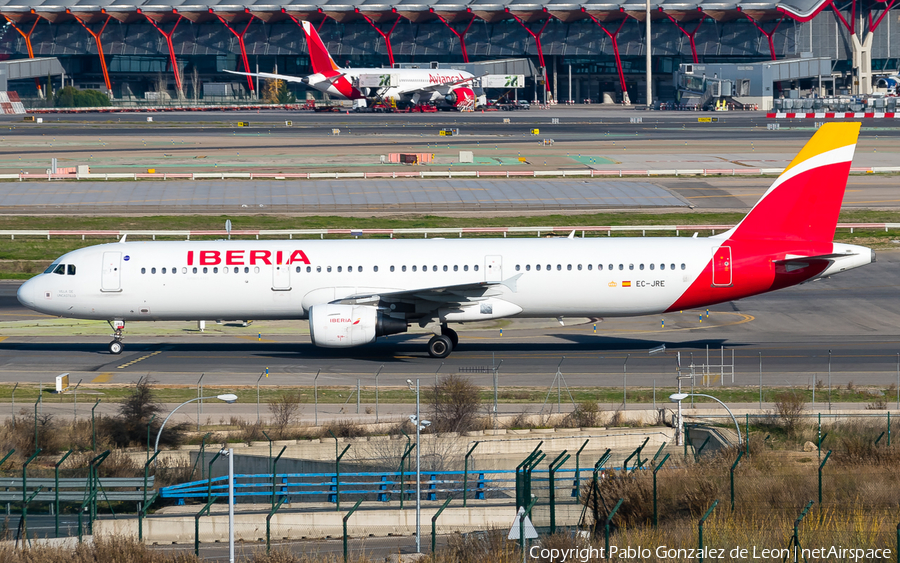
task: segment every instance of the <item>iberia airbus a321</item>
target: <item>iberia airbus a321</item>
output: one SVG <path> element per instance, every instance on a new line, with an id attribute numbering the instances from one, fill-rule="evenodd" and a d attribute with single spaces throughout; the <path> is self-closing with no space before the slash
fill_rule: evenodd
<path id="1" fill-rule="evenodd" d="M 62 317 L 107 320 L 115 331 L 109 350 L 120 354 L 126 320 L 308 319 L 312 343 L 324 347 L 349 347 L 369 344 L 380 336 L 406 332 L 410 324 L 433 329 L 427 348 L 432 357 L 445 358 L 458 343 L 457 334 L 448 324 L 512 317 L 626 317 L 701 307 L 785 288 L 869 264 L 876 259 L 870 248 L 832 242 L 860 126 L 856 123 L 829 123 L 822 126 L 742 221 L 729 231 L 707 238 L 580 238 L 373 240 L 243 240 L 164 242 L 125 241 L 84 248 L 67 253 L 18 289 L 18 301 L 33 310 Z"/>

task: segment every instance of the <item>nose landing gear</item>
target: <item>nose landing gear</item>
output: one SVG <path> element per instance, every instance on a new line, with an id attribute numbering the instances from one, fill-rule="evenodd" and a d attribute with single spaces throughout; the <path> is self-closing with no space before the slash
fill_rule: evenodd
<path id="1" fill-rule="evenodd" d="M 124 321 L 113 320 L 108 322 L 110 326 L 115 332 L 111 335 L 113 339 L 109 344 L 109 350 L 111 354 L 116 355 L 121 354 L 124 347 L 122 343 L 124 336 L 124 329 L 125 325 Z"/>

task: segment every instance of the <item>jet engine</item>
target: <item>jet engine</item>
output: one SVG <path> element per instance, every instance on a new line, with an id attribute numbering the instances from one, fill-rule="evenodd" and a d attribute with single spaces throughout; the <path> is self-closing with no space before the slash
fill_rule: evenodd
<path id="1" fill-rule="evenodd" d="M 317 347 L 354 347 L 372 342 L 379 336 L 407 332 L 407 324 L 405 320 L 396 319 L 386 315 L 375 307 L 369 306 L 334 304 L 322 304 L 309 307 L 309 323 L 311 339 Z"/>
<path id="2" fill-rule="evenodd" d="M 474 104 L 475 100 L 475 93 L 471 88 L 465 87 L 459 87 L 454 89 L 445 97 L 445 101 L 449 104 L 457 108 Z"/>

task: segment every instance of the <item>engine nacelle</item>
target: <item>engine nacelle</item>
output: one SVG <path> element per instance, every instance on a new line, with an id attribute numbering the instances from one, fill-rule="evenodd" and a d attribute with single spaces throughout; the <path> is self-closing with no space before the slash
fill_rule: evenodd
<path id="1" fill-rule="evenodd" d="M 473 104 L 475 100 L 475 93 L 471 88 L 465 87 L 459 87 L 454 89 L 445 97 L 445 101 L 449 104 L 455 107 L 459 107 Z"/>
<path id="2" fill-rule="evenodd" d="M 375 307 L 369 306 L 334 304 L 313 305 L 309 310 L 309 323 L 311 339 L 317 347 L 350 347 L 362 345 L 372 342 L 379 336 L 407 332 L 407 325 L 405 321 L 389 317 Z"/>

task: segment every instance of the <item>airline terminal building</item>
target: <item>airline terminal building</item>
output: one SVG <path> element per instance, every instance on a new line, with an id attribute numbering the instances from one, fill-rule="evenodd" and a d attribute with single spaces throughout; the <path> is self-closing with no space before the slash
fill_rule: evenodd
<path id="1" fill-rule="evenodd" d="M 56 0 L 0 0 L 3 27 L 0 36 L 0 56 L 7 59 L 57 57 L 76 86 L 110 89 L 114 97 L 132 95 L 139 98 L 163 85 L 172 96 L 192 97 L 192 88 L 201 83 L 229 83 L 244 95 L 253 95 L 255 82 L 222 71 L 247 69 L 298 75 L 311 73 L 300 20 L 312 21 L 338 64 L 376 67 L 402 63 L 443 64 L 526 57 L 539 69 L 546 69 L 546 86 L 557 100 L 599 101 L 604 91 L 620 98 L 624 87 L 633 103 L 644 103 L 646 1 L 634 0 L 295 0 L 231 3 L 227 0 L 195 3 L 191 0 L 85 0 L 63 3 Z M 872 74 L 896 74 L 900 61 L 900 0 L 649 0 L 654 91 L 663 99 L 674 97 L 672 74 L 682 63 L 745 63 L 806 57 L 831 58 L 835 85 L 866 94 L 872 87 Z M 34 82 L 21 81 L 13 86 L 26 96 L 35 92 Z"/>

